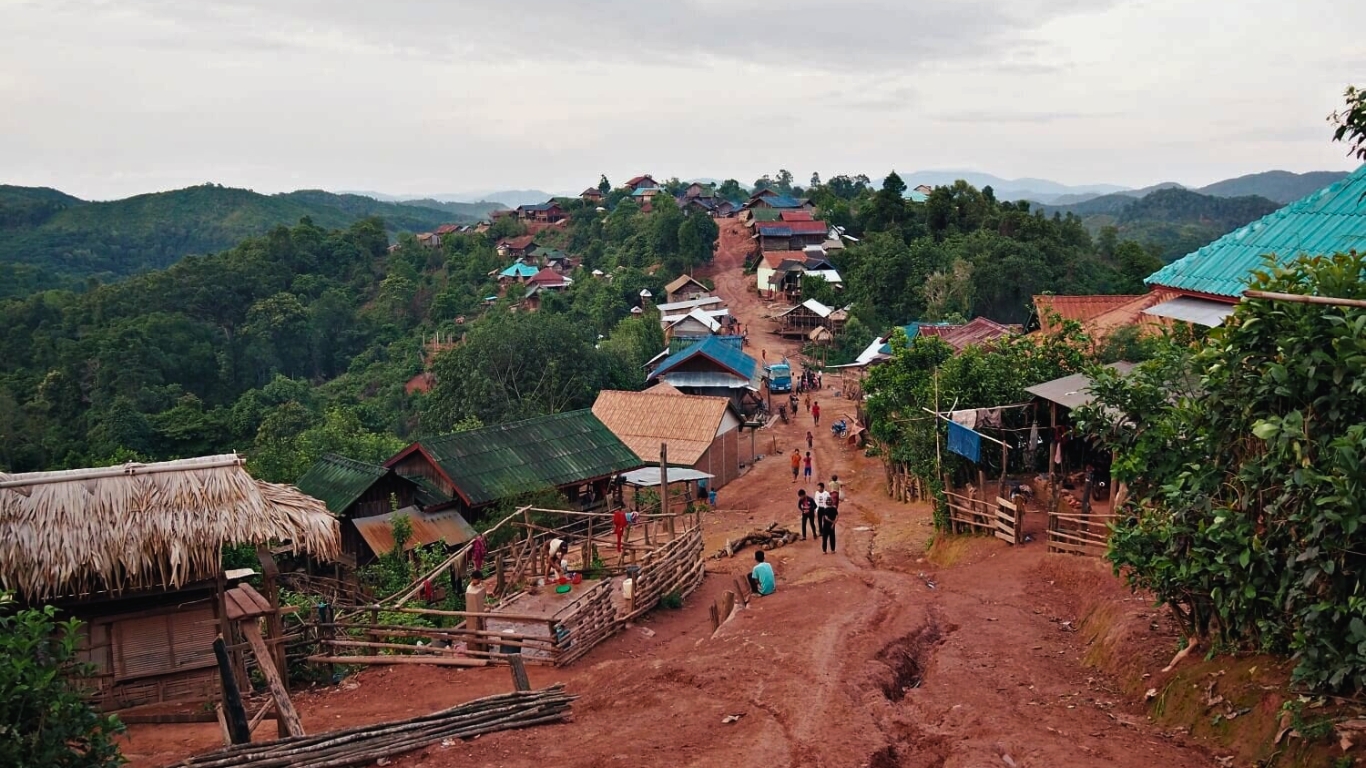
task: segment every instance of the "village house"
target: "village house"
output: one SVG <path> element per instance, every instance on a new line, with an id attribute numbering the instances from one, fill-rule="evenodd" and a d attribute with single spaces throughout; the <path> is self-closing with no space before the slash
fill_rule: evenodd
<path id="1" fill-rule="evenodd" d="M 710 311 L 699 308 L 692 308 L 684 314 L 660 317 L 665 334 L 666 341 L 678 336 L 688 337 L 698 339 L 719 333 L 723 328 L 723 318 L 729 315 L 729 309 L 724 308 Z"/>
<path id="2" fill-rule="evenodd" d="M 718 203 L 714 197 L 691 197 L 693 198 L 680 197 L 676 201 L 682 209 L 689 213 L 697 213 L 715 217 Z"/>
<path id="3" fill-rule="evenodd" d="M 541 271 L 535 266 L 519 260 L 500 272 L 498 276 L 498 282 L 501 284 L 514 283 L 526 283 Z"/>
<path id="4" fill-rule="evenodd" d="M 571 500 L 585 501 L 583 494 L 591 487 L 594 501 L 605 499 L 612 476 L 643 466 L 643 462 L 590 412 L 586 408 L 417 441 L 384 463 L 404 476 L 421 476 L 452 499 L 452 505 L 467 521 L 478 524 L 486 510 L 499 502 L 545 491 L 557 491 Z"/>
<path id="5" fill-rule="evenodd" d="M 1146 309 L 1178 296 L 1175 292 L 1159 289 L 1146 294 L 1132 295 L 1037 295 L 1033 297 L 1039 329 L 1044 334 L 1054 333 L 1069 321 L 1077 322 L 1096 345 L 1102 344 L 1116 330 L 1127 327 L 1138 327 L 1146 331 L 1156 331 L 1169 325 L 1169 320 L 1144 313 Z"/>
<path id="6" fill-rule="evenodd" d="M 632 192 L 632 199 L 643 205 L 648 204 L 653 204 L 655 199 L 665 195 L 665 191 L 657 187 L 642 187 Z"/>
<path id="7" fill-rule="evenodd" d="M 649 174 L 634 177 L 627 181 L 623 187 L 633 192 L 643 188 L 657 188 L 660 186 Z"/>
<path id="8" fill-rule="evenodd" d="M 440 508 L 450 505 L 451 499 L 421 477 L 404 477 L 388 467 L 356 461 L 329 453 L 312 466 L 296 483 L 299 490 L 323 502 L 327 508 L 341 523 L 341 561 L 351 567 L 368 564 L 381 555 L 392 551 L 395 545 L 392 530 L 392 519 L 401 515 L 407 517 L 411 525 L 412 534 L 405 545 L 405 550 L 440 542 L 454 546 L 474 538 L 475 532 L 457 511 Z"/>
<path id="9" fill-rule="evenodd" d="M 706 286 L 689 275 L 681 275 L 664 286 L 666 301 L 670 303 L 690 300 L 710 295 L 710 290 Z"/>
<path id="10" fill-rule="evenodd" d="M 505 257 L 521 258 L 527 256 L 539 247 L 536 243 L 533 235 L 525 235 L 521 236 L 500 239 L 495 246 L 498 255 Z"/>
<path id="11" fill-rule="evenodd" d="M 753 463 L 753 456 L 739 438 L 744 419 L 727 398 L 685 395 L 665 383 L 641 392 L 607 390 L 600 392 L 592 408 L 594 415 L 645 462 L 657 466 L 661 461 L 661 444 L 667 445 L 667 466 L 691 469 L 713 475 L 707 486 L 718 490 L 739 476 L 741 468 Z"/>
<path id="12" fill-rule="evenodd" d="M 547 292 L 558 292 L 566 289 L 573 283 L 572 279 L 551 267 L 545 267 L 532 276 L 527 282 L 527 287 L 523 302 L 524 307 L 531 311 L 539 309 L 542 296 Z"/>
<path id="13" fill-rule="evenodd" d="M 713 214 L 717 218 L 734 218 L 741 212 L 742 205 L 729 200 L 720 200 L 717 204 Z"/>
<path id="14" fill-rule="evenodd" d="M 1145 280 L 1151 291 L 1168 291 L 1174 296 L 1143 311 L 1148 315 L 1212 327 L 1222 324 L 1241 298 L 1251 272 L 1265 267 L 1264 257 L 1272 253 L 1281 264 L 1300 255 L 1322 256 L 1362 249 L 1366 239 L 1366 164 L 1350 175 L 1222 237 L 1155 272 Z"/>
<path id="15" fill-rule="evenodd" d="M 819 247 L 813 247 L 801 250 L 787 250 L 769 251 L 762 253 L 756 269 L 756 286 L 762 296 L 772 297 L 777 295 L 800 296 L 801 279 L 808 274 L 823 279 L 836 286 L 842 286 L 842 279 L 837 270 Z"/>
<path id="16" fill-rule="evenodd" d="M 800 251 L 809 246 L 821 246 L 828 238 L 829 228 L 825 222 L 810 220 L 782 221 L 755 224 L 753 239 L 757 241 L 761 251 Z"/>
<path id="17" fill-rule="evenodd" d="M 825 305 L 814 299 L 807 299 L 800 304 L 778 313 L 776 317 L 779 323 L 777 331 L 780 335 L 789 336 L 795 335 L 805 337 L 814 329 L 824 329 L 836 337 L 841 332 L 848 318 L 848 308 L 837 309 Z"/>
<path id="18" fill-rule="evenodd" d="M 224 573 L 222 555 L 224 546 L 256 545 L 268 585 L 273 583 L 275 564 L 271 552 L 296 553 L 329 562 L 339 554 L 339 526 L 321 502 L 290 487 L 252 479 L 237 455 L 219 455 L 157 463 L 22 474 L 0 474 L 0 587 L 13 592 L 22 605 L 56 607 L 61 618 L 79 618 L 80 661 L 93 665 L 93 675 L 81 681 L 93 703 L 104 711 L 171 703 L 202 708 L 220 699 L 220 678 L 212 643 L 221 633 L 231 645 L 236 635 L 225 605 L 227 586 L 255 574 L 251 569 Z"/>
<path id="19" fill-rule="evenodd" d="M 601 203 L 604 198 L 603 193 L 595 187 L 588 187 L 580 195 L 580 199 L 586 203 L 597 205 Z"/>
<path id="20" fill-rule="evenodd" d="M 795 198 L 789 195 L 774 194 L 766 194 L 772 190 L 764 190 L 754 195 L 742 206 L 748 209 L 767 209 L 794 210 L 801 209 L 810 210 L 815 207 L 809 200 Z"/>
<path id="21" fill-rule="evenodd" d="M 714 197 L 714 193 L 710 187 L 699 182 L 691 182 L 683 192 L 682 197 L 686 199 L 705 198 L 710 198 Z"/>
<path id="22" fill-rule="evenodd" d="M 756 360 L 745 353 L 735 344 L 726 342 L 724 337 L 712 335 L 705 338 L 663 359 L 647 378 L 647 382 L 663 381 L 685 394 L 726 397 L 743 414 L 752 413 L 759 403 L 757 395 L 762 386 L 762 369 Z"/>
<path id="23" fill-rule="evenodd" d="M 544 203 L 529 205 L 521 205 L 516 209 L 518 218 L 525 221 L 531 221 L 545 223 L 556 223 L 566 218 L 567 214 L 556 200 L 552 199 Z"/>

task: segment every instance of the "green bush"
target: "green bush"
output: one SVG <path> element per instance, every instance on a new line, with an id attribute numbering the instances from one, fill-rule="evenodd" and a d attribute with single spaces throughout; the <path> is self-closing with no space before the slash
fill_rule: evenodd
<path id="1" fill-rule="evenodd" d="M 1294 655 L 1297 680 L 1325 689 L 1366 689 L 1366 593 L 1362 589 L 1366 547 L 1366 309 L 1255 299 L 1242 302 L 1226 323 L 1189 348 L 1167 350 L 1123 380 L 1105 373 L 1091 386 L 1097 402 L 1077 415 L 1089 433 L 1118 452 L 1113 476 L 1130 487 L 1129 516 L 1113 531 L 1109 557 L 1134 588 L 1149 590 L 1172 609 L 1190 637 L 1207 637 L 1228 645 Z M 1250 282 L 1254 290 L 1366 299 L 1366 254 L 1303 258 L 1278 269 L 1270 264 Z"/>
<path id="2" fill-rule="evenodd" d="M 57 621 L 55 608 L 15 609 L 13 598 L 0 592 L 0 765 L 15 768 L 102 768 L 121 765 L 124 761 L 113 737 L 126 729 L 116 717 L 99 714 L 86 703 L 75 679 L 91 672 L 90 666 L 77 662 L 78 620 Z"/>

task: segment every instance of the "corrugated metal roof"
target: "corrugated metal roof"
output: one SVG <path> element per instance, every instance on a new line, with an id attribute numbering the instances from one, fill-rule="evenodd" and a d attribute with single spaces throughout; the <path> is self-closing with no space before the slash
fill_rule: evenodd
<path id="1" fill-rule="evenodd" d="M 1074 321 L 1082 324 L 1104 313 L 1140 298 L 1140 295 L 1035 295 L 1033 299 L 1038 315 L 1041 330 L 1048 334 L 1057 329 L 1050 315 L 1055 314 L 1063 321 Z"/>
<path id="2" fill-rule="evenodd" d="M 810 221 L 814 220 L 814 216 L 812 212 L 807 210 L 784 210 L 780 211 L 780 220 L 787 221 Z"/>
<path id="3" fill-rule="evenodd" d="M 756 360 L 737 348 L 724 342 L 717 341 L 715 337 L 710 337 L 671 356 L 662 363 L 651 376 L 653 380 L 687 360 L 702 355 L 717 363 L 721 368 L 745 380 L 753 379 L 758 366 Z"/>
<path id="4" fill-rule="evenodd" d="M 658 304 L 656 307 L 660 312 L 666 314 L 672 311 L 685 311 L 697 307 L 710 307 L 710 305 L 723 304 L 725 300 L 716 296 L 707 296 L 685 301 Z"/>
<path id="5" fill-rule="evenodd" d="M 451 497 L 434 484 L 430 479 L 420 475 L 400 475 L 418 487 L 414 498 L 419 506 L 424 508 L 450 502 Z"/>
<path id="6" fill-rule="evenodd" d="M 475 537 L 476 532 L 458 511 L 450 510 L 434 513 L 424 513 L 412 506 L 386 514 L 350 520 L 361 536 L 376 554 L 388 553 L 394 549 L 395 543 L 392 532 L 392 519 L 399 514 L 408 517 L 413 533 L 405 544 L 404 551 L 442 541 L 451 546 L 463 544 Z"/>
<path id="7" fill-rule="evenodd" d="M 1025 391 L 1044 400 L 1058 404 L 1070 410 L 1090 403 L 1094 399 L 1088 390 L 1091 380 L 1084 374 L 1078 373 L 1026 388 Z M 1107 366 L 1126 376 L 1134 367 L 1133 363 L 1117 362 Z"/>
<path id="8" fill-rule="evenodd" d="M 971 345 L 979 344 L 1019 333 L 1023 329 L 1017 325 L 1004 325 L 983 317 L 977 317 L 962 326 L 941 335 L 942 340 L 951 346 L 957 351 L 961 351 Z"/>
<path id="9" fill-rule="evenodd" d="M 756 223 L 763 222 L 775 222 L 781 220 L 781 211 L 772 209 L 756 208 L 751 210 L 752 217 Z"/>
<path id="10" fill-rule="evenodd" d="M 1146 284 L 1219 296 L 1241 297 L 1249 274 L 1261 267 L 1264 255 L 1274 254 L 1281 263 L 1303 254 L 1320 255 L 1366 249 L 1366 164 L 1352 174 L 1233 232 L 1160 269 L 1145 280 Z"/>
<path id="11" fill-rule="evenodd" d="M 1235 305 L 1188 296 L 1179 296 L 1170 300 L 1153 306 L 1143 310 L 1145 314 L 1199 324 L 1208 327 L 1216 327 L 1222 324 L 1226 318 L 1234 312 Z"/>
<path id="12" fill-rule="evenodd" d="M 665 287 L 665 293 L 670 294 L 675 292 L 687 285 L 691 283 L 704 290 L 709 290 L 704 285 L 689 275 L 684 274 L 667 283 Z"/>
<path id="13" fill-rule="evenodd" d="M 828 234 L 828 225 L 821 221 L 782 221 L 780 222 L 761 222 L 756 224 L 756 228 L 760 235 L 772 237 L 790 236 L 794 234 L 818 234 L 823 236 Z"/>
<path id="14" fill-rule="evenodd" d="M 606 476 L 642 465 L 640 459 L 588 410 L 584 409 L 498 425 L 421 441 L 417 445 L 434 460 L 469 504 L 478 505 L 520 494 L 565 486 Z"/>
<path id="15" fill-rule="evenodd" d="M 631 471 L 623 476 L 625 484 L 644 488 L 660 486 L 661 474 L 659 466 L 653 466 Z M 671 465 L 668 474 L 669 485 L 679 482 L 695 482 L 699 480 L 715 478 L 712 474 L 689 468 L 675 467 Z"/>
<path id="16" fill-rule="evenodd" d="M 731 345 L 736 349 L 741 351 L 743 344 L 743 337 L 736 335 L 698 336 L 675 335 L 670 338 L 668 348 L 661 354 L 661 358 L 681 351 L 707 338 L 715 338 L 718 342 Z"/>
<path id="17" fill-rule="evenodd" d="M 663 381 L 677 388 L 708 389 L 738 389 L 745 388 L 758 389 L 754 382 L 729 373 L 706 371 L 673 371 L 661 377 Z"/>
<path id="18" fill-rule="evenodd" d="M 526 263 L 517 262 L 500 272 L 500 277 L 525 278 L 529 278 L 535 276 L 539 270 L 535 267 Z"/>
<path id="19" fill-rule="evenodd" d="M 333 515 L 341 515 L 370 487 L 389 472 L 388 468 L 356 461 L 334 454 L 327 454 L 311 467 L 295 484 L 300 491 L 322 501 Z"/>

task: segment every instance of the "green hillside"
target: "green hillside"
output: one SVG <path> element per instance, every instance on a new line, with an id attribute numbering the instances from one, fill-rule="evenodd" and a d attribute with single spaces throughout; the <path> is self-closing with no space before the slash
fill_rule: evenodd
<path id="1" fill-rule="evenodd" d="M 1278 209 L 1282 204 L 1257 196 L 1231 197 L 1215 196 L 1175 187 L 1156 190 L 1138 199 L 1123 193 L 1103 196 L 1072 205 L 1042 207 L 1045 213 L 1077 214 L 1090 231 L 1097 233 L 1104 227 L 1115 227 L 1120 238 L 1133 240 L 1158 249 L 1165 260 L 1182 256 L 1230 232 Z"/>
<path id="2" fill-rule="evenodd" d="M 375 216 L 383 219 L 390 232 L 427 230 L 445 223 L 470 223 L 496 206 L 471 205 L 458 212 L 402 203 L 388 203 L 354 195 L 337 195 L 321 191 L 305 191 L 269 196 L 241 189 L 206 185 L 145 195 L 109 202 L 86 202 L 49 188 L 0 187 L 0 297 L 21 295 L 46 288 L 75 286 L 94 278 L 105 282 L 168 266 L 187 255 L 213 253 L 281 225 L 292 225 L 305 218 L 324 228 L 342 228 L 359 219 Z"/>

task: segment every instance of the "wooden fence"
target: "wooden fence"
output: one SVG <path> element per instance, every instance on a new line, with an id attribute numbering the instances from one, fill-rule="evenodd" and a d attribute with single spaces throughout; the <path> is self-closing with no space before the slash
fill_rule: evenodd
<path id="1" fill-rule="evenodd" d="M 1085 513 L 1068 507 L 1065 512 L 1054 511 L 1049 515 L 1048 528 L 1048 551 L 1089 556 L 1103 556 L 1107 550 L 1111 526 L 1116 516 L 1109 512 L 1095 512 Z"/>
<path id="2" fill-rule="evenodd" d="M 948 505 L 951 530 L 956 533 L 977 532 L 986 532 L 1013 545 L 1021 543 L 1023 527 L 1021 523 L 1023 512 L 1022 505 L 997 496 L 994 503 L 946 490 L 945 494 Z"/>

